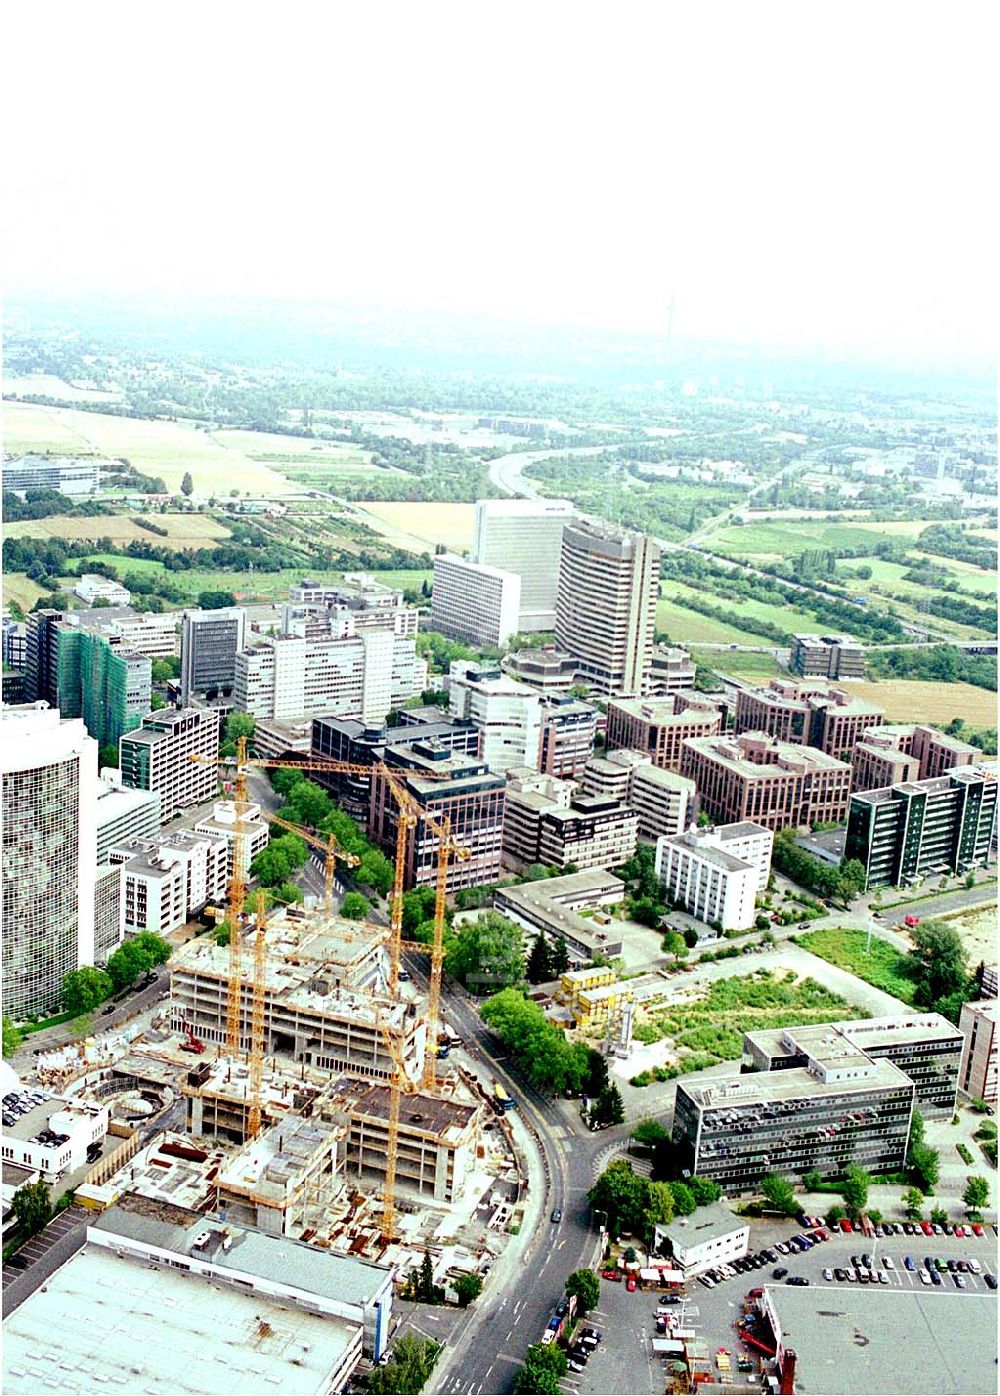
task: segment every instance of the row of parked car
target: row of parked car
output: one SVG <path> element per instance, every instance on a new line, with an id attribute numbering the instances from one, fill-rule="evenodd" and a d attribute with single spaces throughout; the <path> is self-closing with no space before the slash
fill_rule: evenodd
<path id="1" fill-rule="evenodd" d="M 568 1366 L 570 1371 L 577 1373 L 583 1372 L 590 1357 L 600 1343 L 603 1335 L 597 1330 L 591 1327 L 583 1327 L 575 1337 L 573 1342 L 567 1350 Z"/>
<path id="2" fill-rule="evenodd" d="M 10 1092 L 2 1098 L 2 1122 L 5 1127 L 11 1127 L 19 1117 L 51 1097 L 51 1092 L 39 1089 L 32 1091 L 24 1091 Z"/>

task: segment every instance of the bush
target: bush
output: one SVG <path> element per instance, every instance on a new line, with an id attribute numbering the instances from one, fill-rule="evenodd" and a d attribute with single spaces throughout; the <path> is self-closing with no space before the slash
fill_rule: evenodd
<path id="1" fill-rule="evenodd" d="M 968 1165 L 972 1165 L 974 1161 L 972 1153 L 963 1142 L 956 1143 L 956 1149 L 964 1163 Z"/>

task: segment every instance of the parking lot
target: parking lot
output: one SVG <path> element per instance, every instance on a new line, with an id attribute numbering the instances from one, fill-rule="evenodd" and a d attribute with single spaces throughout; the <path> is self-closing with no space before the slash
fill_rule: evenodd
<path id="1" fill-rule="evenodd" d="M 82 1207 L 71 1206 L 52 1219 L 41 1232 L 29 1240 L 2 1266 L 2 1282 L 5 1299 L 5 1312 L 9 1312 L 8 1291 L 16 1293 L 18 1303 L 83 1244 L 87 1222 L 90 1216 Z"/>

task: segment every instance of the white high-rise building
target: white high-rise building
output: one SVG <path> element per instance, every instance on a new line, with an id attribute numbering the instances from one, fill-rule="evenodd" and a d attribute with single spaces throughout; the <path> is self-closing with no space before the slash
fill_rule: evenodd
<path id="1" fill-rule="evenodd" d="M 42 706 L 0 710 L 0 775 L 2 779 L 3 861 L 2 918 L 2 992 L 4 1013 L 16 1021 L 57 1007 L 64 974 L 94 961 L 95 876 L 96 872 L 97 745 L 80 719 L 61 720 L 59 711 Z"/>
<path id="2" fill-rule="evenodd" d="M 294 719 L 313 716 L 352 718 L 379 724 L 391 709 L 420 694 L 427 686 L 427 663 L 416 654 L 414 639 L 395 635 L 390 630 L 372 630 L 347 638 L 333 638 L 328 634 L 292 634 L 266 639 L 236 656 L 234 702 L 235 708 L 265 719 Z"/>
<path id="3" fill-rule="evenodd" d="M 449 710 L 453 716 L 471 721 L 479 730 L 479 755 L 494 772 L 504 772 L 514 767 L 538 770 L 541 739 L 541 700 L 537 691 L 504 675 L 498 667 L 484 667 L 468 661 L 455 661 L 450 665 L 449 686 Z"/>
<path id="4" fill-rule="evenodd" d="M 767 887 L 774 833 L 770 830 L 747 821 L 741 822 L 700 830 L 692 829 L 676 837 L 659 837 L 656 849 L 656 872 L 670 898 L 700 920 L 719 923 L 723 929 L 749 929 L 754 923 L 757 893 Z"/>
<path id="5" fill-rule="evenodd" d="M 432 600 L 431 629 L 453 638 L 475 645 L 503 647 L 519 627 L 521 596 L 521 579 L 517 574 L 446 553 L 434 557 L 434 578 Z"/>
<path id="6" fill-rule="evenodd" d="M 554 630 L 560 558 L 564 525 L 574 519 L 574 505 L 566 500 L 487 499 L 476 502 L 473 556 L 478 563 L 515 574 L 520 578 L 519 618 L 516 629 L 521 632 Z"/>

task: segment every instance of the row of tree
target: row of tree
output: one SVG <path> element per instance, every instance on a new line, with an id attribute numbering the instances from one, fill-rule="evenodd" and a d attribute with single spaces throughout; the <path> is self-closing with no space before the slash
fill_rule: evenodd
<path id="1" fill-rule="evenodd" d="M 799 885 L 825 899 L 839 901 L 846 905 L 864 890 L 866 881 L 865 867 L 858 859 L 846 860 L 838 867 L 823 862 L 800 847 L 796 842 L 794 829 L 782 829 L 775 834 L 772 856 L 773 867 Z"/>
<path id="2" fill-rule="evenodd" d="M 515 1379 L 515 1391 L 519 1393 L 536 1393 L 540 1396 L 557 1396 L 561 1391 L 561 1381 L 568 1369 L 566 1352 L 557 1344 L 534 1343 L 527 1350 L 524 1362 Z M 600 1279 L 592 1269 L 579 1269 L 568 1276 L 565 1287 L 567 1297 L 576 1297 L 576 1322 L 598 1306 L 600 1298 Z"/>
<path id="3" fill-rule="evenodd" d="M 67 1013 L 82 1014 L 91 1012 L 109 998 L 128 989 L 141 977 L 160 964 L 166 963 L 171 953 L 171 947 L 167 941 L 152 932 L 142 932 L 127 940 L 110 955 L 104 970 L 87 965 L 69 972 L 63 978 L 61 990 L 61 1005 Z"/>
<path id="4" fill-rule="evenodd" d="M 600 1053 L 580 1042 L 570 1042 L 563 1031 L 549 1022 L 540 1006 L 525 997 L 521 990 L 509 986 L 492 996 L 482 1006 L 481 1015 L 489 1027 L 502 1041 L 531 1085 L 542 1093 L 553 1095 L 587 1096 L 596 1099 L 607 1084 L 607 1066 Z"/>
<path id="5" fill-rule="evenodd" d="M 648 1178 L 636 1173 L 630 1161 L 621 1157 L 611 1162 L 587 1194 L 594 1210 L 603 1215 L 603 1222 L 612 1238 L 625 1233 L 650 1241 L 655 1225 L 668 1223 L 677 1215 L 691 1215 L 697 1207 L 711 1204 L 722 1196 L 721 1187 L 713 1181 L 692 1176 L 683 1181 Z M 662 1129 L 654 1122 L 649 1122 L 657 1129 Z"/>

